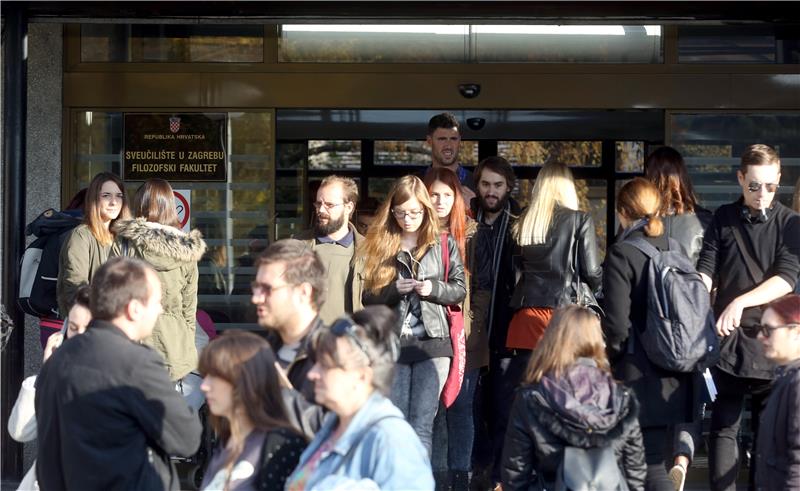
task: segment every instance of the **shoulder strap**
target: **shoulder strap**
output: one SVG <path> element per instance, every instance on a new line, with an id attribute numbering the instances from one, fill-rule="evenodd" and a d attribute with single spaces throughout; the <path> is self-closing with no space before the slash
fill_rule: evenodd
<path id="1" fill-rule="evenodd" d="M 352 454 L 369 431 L 379 423 L 384 420 L 391 419 L 396 419 L 405 420 L 404 418 L 394 415 L 386 415 L 372 421 L 364 428 L 360 432 L 352 441 L 350 447 L 331 474 L 336 474 L 346 463 L 348 459 Z"/>
<path id="2" fill-rule="evenodd" d="M 764 274 L 753 258 L 740 230 L 740 223 L 734 222 L 731 229 L 739 250 L 745 262 L 748 272 L 755 283 L 759 283 L 763 278 Z"/>
<path id="3" fill-rule="evenodd" d="M 651 258 L 659 254 L 660 251 L 657 248 L 647 241 L 640 237 L 628 239 L 627 238 L 624 242 L 629 244 L 635 247 L 647 256 Z"/>
<path id="4" fill-rule="evenodd" d="M 447 282 L 449 277 L 449 258 L 448 241 L 448 237 L 447 233 L 442 233 L 440 238 L 442 253 L 442 257 L 444 268 L 444 281 Z"/>

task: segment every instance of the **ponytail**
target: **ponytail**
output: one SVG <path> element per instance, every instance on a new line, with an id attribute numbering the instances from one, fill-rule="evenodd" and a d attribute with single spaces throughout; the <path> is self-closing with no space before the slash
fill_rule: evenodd
<path id="1" fill-rule="evenodd" d="M 644 227 L 644 231 L 647 237 L 656 237 L 662 235 L 664 229 L 663 222 L 659 216 L 656 215 L 647 217 L 647 222 Z"/>

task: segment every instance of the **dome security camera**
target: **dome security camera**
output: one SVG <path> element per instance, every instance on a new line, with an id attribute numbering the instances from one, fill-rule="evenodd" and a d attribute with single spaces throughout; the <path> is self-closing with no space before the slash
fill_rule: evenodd
<path id="1" fill-rule="evenodd" d="M 471 99 L 477 97 L 480 93 L 481 88 L 480 84 L 461 84 L 457 87 L 459 91 L 463 98 Z"/>
<path id="2" fill-rule="evenodd" d="M 484 127 L 486 122 L 485 118 L 473 117 L 466 120 L 467 125 L 471 130 L 478 131 Z"/>

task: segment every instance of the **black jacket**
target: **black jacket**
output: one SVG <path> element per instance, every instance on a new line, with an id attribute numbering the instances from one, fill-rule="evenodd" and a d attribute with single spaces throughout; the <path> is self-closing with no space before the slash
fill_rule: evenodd
<path id="1" fill-rule="evenodd" d="M 666 371 L 650 362 L 640 342 L 640 337 L 634 333 L 632 347 L 630 337 L 633 329 L 640 333 L 646 328 L 647 288 L 647 255 L 623 240 L 612 245 L 608 249 L 604 264 L 603 283 L 605 317 L 602 323 L 614 376 L 633 389 L 642 408 L 640 422 L 642 427 L 660 426 L 693 421 L 696 413 L 698 379 L 695 374 Z M 663 250 L 669 248 L 666 236 L 647 237 L 641 228 L 634 230 L 628 236 L 643 238 L 658 249 Z"/>
<path id="2" fill-rule="evenodd" d="M 697 206 L 694 213 L 688 213 L 663 216 L 662 220 L 664 224 L 664 232 L 665 236 L 673 239 L 680 244 L 681 248 L 686 256 L 690 258 L 692 264 L 697 265 L 702 247 L 705 231 L 708 227 L 713 217 L 712 212 Z"/>
<path id="3" fill-rule="evenodd" d="M 794 288 L 800 273 L 800 219 L 793 211 L 776 201 L 766 220 L 750 223 L 742 218 L 743 203 L 741 198 L 736 202 L 721 206 L 715 211 L 713 219 L 707 230 L 697 269 L 714 280 L 717 291 L 713 307 L 716 318 L 737 297 L 753 289 L 764 280 L 777 275 Z M 737 376 L 771 380 L 775 365 L 763 355 L 762 347 L 756 338 L 756 330 L 750 327 L 760 323 L 762 311 L 760 307 L 745 308 L 741 317 L 741 328 L 722 340 L 718 368 Z M 732 230 L 738 226 L 743 240 L 750 248 L 753 257 L 764 276 L 755 280 L 750 276 Z"/>
<path id="4" fill-rule="evenodd" d="M 573 256 L 577 246 L 577 259 L 580 281 L 588 286 L 592 292 L 599 289 L 602 279 L 602 270 L 596 240 L 596 232 L 592 218 L 586 213 L 558 207 L 555 211 L 545 243 L 522 246 L 517 245 L 519 257 L 518 262 L 522 275 L 515 288 L 511 303 L 511 308 L 518 309 L 524 307 L 556 307 L 569 303 L 575 293 L 575 266 Z"/>
<path id="5" fill-rule="evenodd" d="M 456 242 L 451 236 L 447 235 L 449 258 L 449 270 L 448 278 L 444 278 L 444 269 L 441 246 L 439 240 L 429 248 L 421 259 L 419 268 L 413 268 L 408 253 L 402 251 L 397 255 L 396 264 L 398 271 L 398 277 L 432 281 L 432 290 L 430 295 L 421 299 L 422 318 L 426 333 L 431 338 L 449 338 L 449 327 L 444 306 L 461 304 L 466 295 L 466 290 L 464 268 Z M 383 304 L 396 309 L 398 316 L 398 321 L 395 327 L 396 333 L 400 336 L 402 323 L 406 316 L 409 306 L 409 294 L 400 295 L 393 281 L 376 293 L 364 290 L 363 305 Z"/>
<path id="6" fill-rule="evenodd" d="M 800 489 L 800 360 L 797 360 L 785 367 L 778 369 L 778 377 L 775 381 L 765 408 L 762 412 L 757 444 L 756 463 L 756 486 L 758 490 L 772 491 Z"/>
<path id="7" fill-rule="evenodd" d="M 515 200 L 509 197 L 507 209 L 496 219 L 494 226 L 500 226 L 506 230 L 499 242 L 499 251 L 478 251 L 477 254 L 488 255 L 491 261 L 492 254 L 498 254 L 497 268 L 494 272 L 494 289 L 487 320 L 489 344 L 490 352 L 501 357 L 508 354 L 506 347 L 508 328 L 514 311 L 510 306 L 510 300 L 516 282 L 513 261 L 513 243 L 511 232 L 514 221 L 520 216 L 521 208 Z M 482 227 L 488 227 L 482 221 L 482 212 L 479 206 L 479 201 L 477 197 L 472 199 L 470 207 L 478 223 L 477 235 L 482 233 Z M 476 268 L 471 268 L 472 276 L 474 282 Z"/>
<path id="8" fill-rule="evenodd" d="M 38 379 L 35 403 L 39 436 L 37 472 L 40 487 L 44 490 L 149 490 L 178 489 L 179 484 L 176 472 L 169 459 L 170 455 L 187 457 L 195 453 L 200 443 L 201 426 L 198 418 L 175 389 L 161 358 L 154 350 L 130 340 L 123 332 L 111 323 L 95 320 L 85 334 L 65 342 L 44 365 Z"/>
<path id="9" fill-rule="evenodd" d="M 583 448 L 612 446 L 623 474 L 631 490 L 643 490 L 646 470 L 641 432 L 637 419 L 638 407 L 635 396 L 623 386 L 614 382 L 610 374 L 597 368 L 593 360 L 580 359 L 560 378 L 556 379 L 547 375 L 537 384 L 520 388 L 512 408 L 504 445 L 501 471 L 503 490 L 540 489 L 540 478 L 546 483 L 553 482 L 566 445 Z"/>

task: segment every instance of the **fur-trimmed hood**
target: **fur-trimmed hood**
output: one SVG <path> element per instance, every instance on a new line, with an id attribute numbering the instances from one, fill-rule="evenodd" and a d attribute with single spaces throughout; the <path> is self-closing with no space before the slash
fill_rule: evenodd
<path id="1" fill-rule="evenodd" d="M 579 359 L 564 375 L 557 379 L 546 376 L 528 394 L 535 409 L 533 413 L 541 425 L 570 445 L 583 448 L 606 445 L 621 437 L 627 428 L 638 416 L 638 403 L 626 388 L 616 383 L 610 374 L 596 367 L 591 359 Z"/>
<path id="2" fill-rule="evenodd" d="M 174 227 L 146 221 L 143 217 L 126 220 L 118 220 L 114 226 L 114 231 L 120 241 L 128 241 L 131 248 L 137 251 L 139 255 L 156 269 L 161 271 L 174 269 L 186 263 L 197 262 L 201 259 L 205 252 L 207 247 L 200 231 L 196 229 L 186 233 Z"/>

